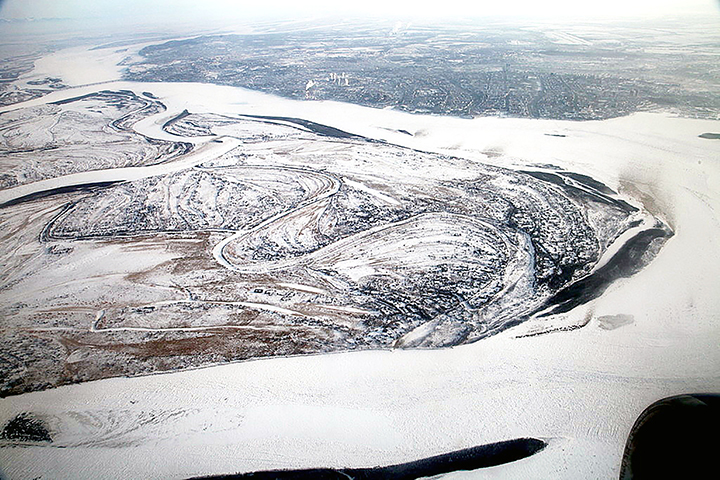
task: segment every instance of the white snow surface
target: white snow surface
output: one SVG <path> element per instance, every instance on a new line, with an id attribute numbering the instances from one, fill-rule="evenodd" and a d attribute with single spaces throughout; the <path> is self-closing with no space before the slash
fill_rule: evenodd
<path id="1" fill-rule="evenodd" d="M 702 132 L 720 132 L 720 121 L 693 120 L 647 113 L 604 121 L 581 122 L 496 118 L 462 119 L 416 115 L 329 102 L 298 102 L 236 88 L 196 84 L 150 84 L 111 82 L 101 88 L 153 92 L 168 108 L 164 118 L 182 112 L 274 115 L 303 118 L 359 134 L 423 150 L 442 152 L 513 168 L 534 164 L 550 164 L 597 178 L 639 202 L 670 225 L 675 233 L 651 264 L 635 276 L 615 282 L 603 296 L 557 320 L 590 319 L 582 329 L 527 336 L 546 327 L 533 321 L 476 343 L 447 349 L 376 351 L 258 360 L 146 377 L 109 379 L 5 398 L 0 401 L 0 425 L 21 412 L 30 411 L 47 421 L 56 437 L 53 446 L 0 447 L 0 477 L 19 478 L 170 478 L 282 468 L 355 467 L 393 464 L 473 446 L 520 437 L 537 437 L 550 442 L 548 448 L 524 460 L 487 469 L 449 474 L 445 478 L 535 478 L 540 479 L 617 478 L 626 437 L 639 413 L 657 399 L 680 393 L 720 391 L 720 289 L 720 142 L 697 138 Z M 598 316 L 631 315 L 635 322 L 610 330 L 599 328 Z M 99 87 L 84 87 L 54 93 L 24 104 L 38 104 L 87 93 Z M 390 131 L 401 129 L 414 133 L 413 137 Z M 545 136 L 560 131 L 566 138 Z"/>

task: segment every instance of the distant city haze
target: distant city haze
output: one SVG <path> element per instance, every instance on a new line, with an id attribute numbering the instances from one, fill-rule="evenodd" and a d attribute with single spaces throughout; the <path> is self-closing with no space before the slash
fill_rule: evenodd
<path id="1" fill-rule="evenodd" d="M 550 0 L 539 2 L 533 0 L 477 1 L 451 0 L 421 3 L 408 1 L 390 2 L 379 0 L 368 0 L 361 2 L 339 2 L 327 0 L 312 0 L 297 2 L 288 0 L 250 1 L 210 0 L 199 2 L 188 0 L 158 0 L 151 2 L 140 0 L 115 1 L 107 0 L 0 0 L 0 18 L 6 19 L 45 18 L 106 18 L 126 21 L 130 19 L 138 21 L 215 20 L 235 21 L 253 18 L 270 17 L 342 15 L 428 17 L 433 18 L 455 17 L 510 16 L 527 16 L 552 19 L 575 18 L 646 17 L 711 14 L 720 15 L 718 0 L 608 0 L 601 2 L 579 2 L 575 0 Z"/>

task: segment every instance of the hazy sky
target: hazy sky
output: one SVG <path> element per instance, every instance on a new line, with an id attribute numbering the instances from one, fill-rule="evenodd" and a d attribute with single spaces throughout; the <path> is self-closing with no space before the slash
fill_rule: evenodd
<path id="1" fill-rule="evenodd" d="M 0 18 L 95 18 L 99 17 L 124 18 L 161 18 L 165 15 L 176 18 L 213 17 L 233 19 L 282 14 L 296 16 L 311 16 L 335 14 L 405 15 L 431 17 L 453 16 L 514 15 L 519 14 L 548 17 L 586 17 L 675 15 L 700 13 L 720 16 L 720 2 L 716 0 L 602 0 L 598 1 L 564 0 L 439 0 L 428 2 L 416 1 L 361 0 L 357 1 L 329 0 L 157 0 L 0 0 Z"/>

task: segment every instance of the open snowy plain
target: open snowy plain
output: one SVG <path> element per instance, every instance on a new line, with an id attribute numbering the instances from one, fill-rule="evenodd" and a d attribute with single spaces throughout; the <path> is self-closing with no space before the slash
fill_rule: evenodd
<path id="1" fill-rule="evenodd" d="M 74 67 L 90 60 L 74 49 L 57 62 L 40 62 L 73 87 L 0 109 L 5 137 L 3 162 L 18 166 L 1 192 L 3 285 L 0 294 L 7 361 L 0 425 L 27 411 L 49 428 L 52 443 L 0 440 L 0 473 L 10 478 L 172 478 L 284 468 L 363 467 L 400 463 L 483 444 L 530 436 L 547 442 L 547 448 L 523 460 L 480 470 L 447 474 L 444 478 L 612 478 L 618 475 L 625 441 L 635 419 L 651 402 L 674 394 L 720 390 L 717 280 L 720 276 L 720 142 L 698 135 L 720 131 L 720 121 L 680 118 L 661 113 L 639 113 L 609 120 L 579 122 L 488 117 L 467 119 L 412 114 L 332 102 L 296 101 L 231 87 L 188 83 L 121 82 L 114 63 L 84 79 Z M 89 143 L 96 149 L 81 162 L 66 162 L 51 170 L 27 167 L 24 150 L 75 152 Z M 41 110 L 51 119 L 54 136 L 42 137 L 38 126 L 22 130 L 23 112 Z M 81 129 L 91 140 L 63 134 L 63 121 L 102 127 Z M 113 158 L 99 138 L 115 143 Z M 578 283 L 587 294 L 574 303 Z"/>

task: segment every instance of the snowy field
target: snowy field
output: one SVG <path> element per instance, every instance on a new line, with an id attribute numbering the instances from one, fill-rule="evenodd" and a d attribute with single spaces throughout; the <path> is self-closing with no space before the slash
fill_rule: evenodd
<path id="1" fill-rule="evenodd" d="M 717 293 L 720 271 L 720 142 L 697 137 L 704 132 L 720 132 L 720 121 L 683 119 L 660 113 L 643 113 L 605 121 L 577 122 L 500 118 L 462 119 L 416 115 L 329 102 L 298 102 L 235 88 L 198 84 L 144 84 L 114 81 L 97 86 L 79 86 L 27 102 L 24 106 L 40 105 L 104 89 L 154 93 L 168 110 L 135 124 L 136 131 L 153 138 L 178 140 L 160 127 L 186 109 L 194 113 L 298 117 L 355 134 L 425 151 L 454 155 L 470 161 L 517 169 L 551 165 L 597 178 L 671 227 L 675 234 L 648 266 L 632 277 L 615 281 L 602 296 L 563 315 L 533 320 L 476 343 L 438 350 L 384 350 L 258 360 L 143 377 L 107 379 L 0 399 L 0 425 L 24 411 L 43 419 L 55 433 L 53 445 L 0 445 L 0 474 L 9 478 L 170 478 L 282 468 L 357 467 L 400 463 L 463 448 L 520 437 L 534 437 L 548 441 L 548 448 L 525 460 L 481 470 L 449 474 L 442 478 L 617 478 L 626 438 L 639 412 L 656 400 L 679 393 L 716 392 L 720 389 L 720 297 Z M 223 154 L 236 144 L 216 144 L 197 136 L 197 148 L 184 165 L 194 165 Z M 94 70 L 86 80 L 55 69 L 55 75 L 74 80 L 78 85 L 116 78 Z M 0 203 L 32 192 L 33 183 L 0 192 Z M 105 172 L 82 173 L 77 183 L 107 179 Z M 41 65 L 72 69 L 71 61 Z M 135 170 L 177 168 L 172 163 Z M 38 192 L 58 185 L 36 186 Z M 587 323 L 582 329 L 562 329 Z"/>

